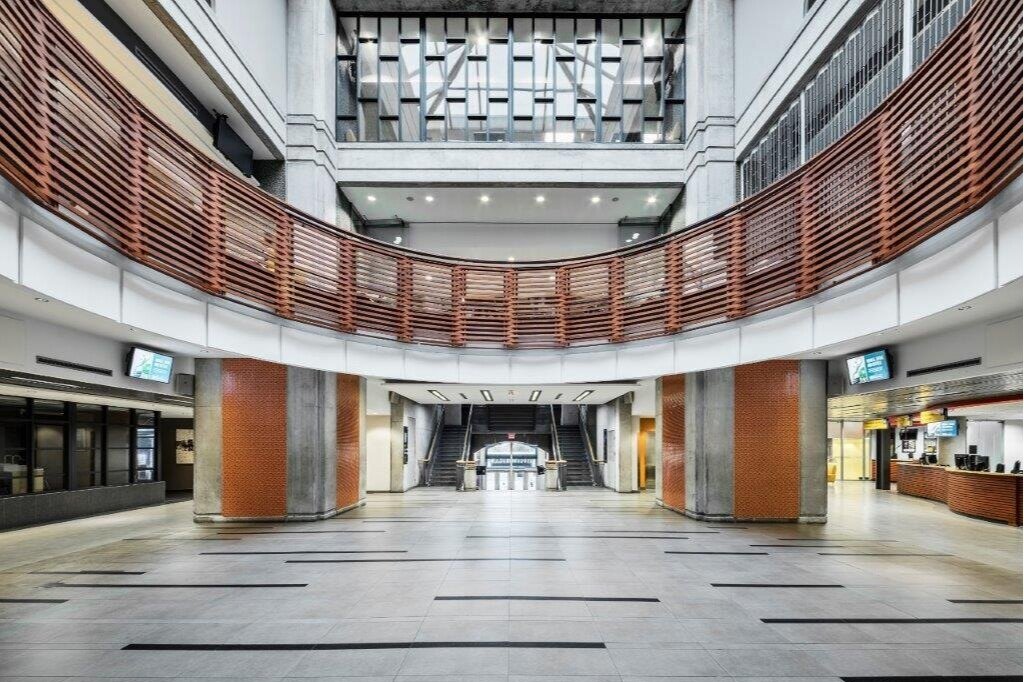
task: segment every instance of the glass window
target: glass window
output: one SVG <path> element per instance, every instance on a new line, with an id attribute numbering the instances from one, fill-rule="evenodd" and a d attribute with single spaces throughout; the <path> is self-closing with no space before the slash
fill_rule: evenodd
<path id="1" fill-rule="evenodd" d="M 29 455 L 29 423 L 27 419 L 27 401 L 23 399 L 2 397 L 0 401 L 0 419 L 5 419 L 0 424 L 0 495 L 15 495 L 29 493 L 29 477 L 28 473 Z M 20 411 L 15 403 L 19 401 L 22 403 Z M 11 412 L 18 411 L 12 416 Z"/>
<path id="2" fill-rule="evenodd" d="M 56 424 L 36 424 L 35 429 L 34 460 L 31 475 L 31 492 L 38 492 L 60 490 L 65 489 L 64 474 L 64 456 L 65 426 Z"/>
<path id="3" fill-rule="evenodd" d="M 79 488 L 92 487 L 102 485 L 102 425 L 81 425 L 76 428 L 74 459 L 75 486 Z M 79 413 L 80 421 L 83 413 L 80 408 Z"/>
<path id="4" fill-rule="evenodd" d="M 156 480 L 156 432 L 153 426 L 138 426 L 135 431 L 136 481 L 147 482 Z M 153 424 L 152 413 L 148 413 L 150 417 L 149 423 Z M 142 424 L 141 418 L 138 423 Z M 140 412 L 140 417 L 144 414 Z"/>
<path id="5" fill-rule="evenodd" d="M 359 17 L 339 16 L 336 111 L 339 141 L 505 140 L 573 143 L 680 140 L 683 135 L 683 22 L 680 18 L 515 17 L 495 16 Z M 632 121 L 623 110 L 623 103 L 640 106 L 640 118 Z M 606 118 L 610 125 L 608 134 L 603 131 Z"/>
<path id="6" fill-rule="evenodd" d="M 107 464 L 106 479 L 107 485 L 125 485 L 129 483 L 130 477 L 130 427 L 112 425 L 107 428 Z"/>

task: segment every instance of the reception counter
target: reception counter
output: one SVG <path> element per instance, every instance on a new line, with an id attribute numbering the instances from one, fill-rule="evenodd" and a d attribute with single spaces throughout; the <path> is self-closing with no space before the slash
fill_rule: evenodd
<path id="1" fill-rule="evenodd" d="M 897 489 L 899 493 L 944 502 L 952 511 L 974 517 L 1018 526 L 1022 525 L 1022 504 L 1021 499 L 1023 478 L 1019 475 L 961 470 L 934 465 L 893 462 L 893 468 L 899 471 L 899 482 Z"/>

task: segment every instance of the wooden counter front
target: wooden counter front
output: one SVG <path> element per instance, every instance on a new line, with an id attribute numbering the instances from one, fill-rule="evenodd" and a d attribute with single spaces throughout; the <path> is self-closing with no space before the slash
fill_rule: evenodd
<path id="1" fill-rule="evenodd" d="M 952 511 L 971 516 L 1018 526 L 1022 525 L 1022 477 L 1018 475 L 950 469 L 947 474 L 947 504 Z"/>
<path id="2" fill-rule="evenodd" d="M 947 502 L 947 468 L 935 465 L 927 465 L 899 462 L 894 462 L 893 469 L 899 471 L 898 493 L 930 499 L 942 502 Z"/>
<path id="3" fill-rule="evenodd" d="M 888 459 L 889 464 L 890 478 L 890 483 L 897 483 L 899 478 L 898 467 L 894 465 L 898 464 L 898 460 Z M 873 459 L 871 461 L 871 480 L 877 480 L 877 461 Z"/>

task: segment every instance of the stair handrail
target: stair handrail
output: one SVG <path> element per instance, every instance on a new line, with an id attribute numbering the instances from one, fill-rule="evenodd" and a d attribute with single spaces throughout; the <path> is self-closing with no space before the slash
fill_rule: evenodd
<path id="1" fill-rule="evenodd" d="M 590 440 L 587 428 L 587 414 L 586 405 L 580 405 L 578 409 L 578 424 L 583 442 L 587 453 L 587 461 L 591 474 L 593 483 L 595 487 L 603 487 L 603 481 L 601 477 L 597 459 L 594 447 Z"/>
<path id="2" fill-rule="evenodd" d="M 551 417 L 552 447 L 554 457 L 554 461 L 557 462 L 557 473 L 558 479 L 557 484 L 559 490 L 567 490 L 566 471 L 566 466 L 561 454 L 560 444 L 558 434 L 558 430 L 553 405 L 549 405 Z"/>
<path id="3" fill-rule="evenodd" d="M 466 426 L 462 450 L 461 461 L 466 462 L 471 461 L 472 454 L 470 450 L 471 435 L 473 427 L 472 419 L 474 407 L 471 403 L 466 421 Z M 463 469 L 463 476 L 457 476 L 456 485 L 456 490 L 462 490 L 465 482 Z"/>
<path id="4" fill-rule="evenodd" d="M 430 442 L 428 446 L 426 456 L 420 459 L 421 473 L 421 480 L 423 484 L 429 486 L 433 471 L 435 459 L 434 455 L 440 442 L 443 429 L 443 421 L 444 409 L 442 405 L 435 405 L 434 413 L 432 423 L 432 433 Z"/>

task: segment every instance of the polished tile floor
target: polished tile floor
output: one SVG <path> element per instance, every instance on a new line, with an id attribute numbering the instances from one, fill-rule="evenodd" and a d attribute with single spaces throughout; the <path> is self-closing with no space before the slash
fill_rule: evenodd
<path id="1" fill-rule="evenodd" d="M 954 515 L 938 504 L 875 491 L 863 483 L 843 483 L 830 489 L 830 523 L 820 526 L 697 523 L 656 507 L 650 495 L 619 495 L 607 491 L 458 493 L 420 488 L 403 495 L 371 495 L 367 506 L 334 520 L 308 524 L 195 526 L 187 502 L 0 534 L 0 680 L 171 679 L 428 681 L 488 680 L 605 682 L 614 680 L 799 679 L 807 681 L 920 676 L 1004 676 L 1022 679 L 1021 531 Z"/>

